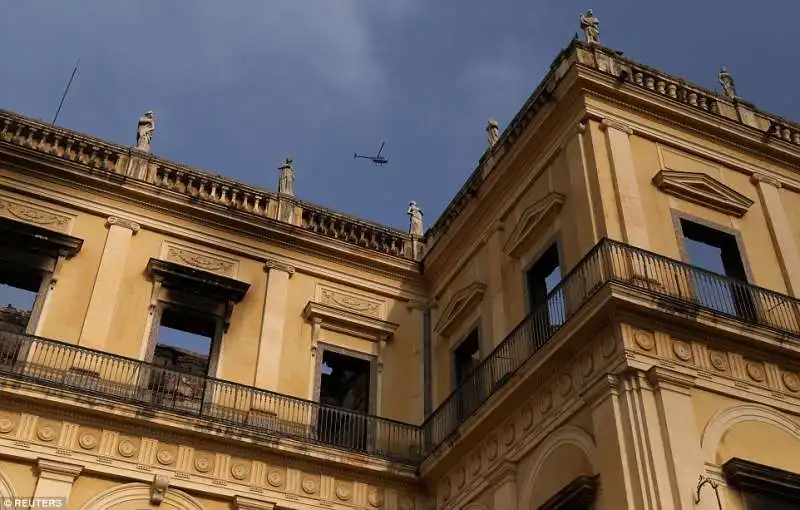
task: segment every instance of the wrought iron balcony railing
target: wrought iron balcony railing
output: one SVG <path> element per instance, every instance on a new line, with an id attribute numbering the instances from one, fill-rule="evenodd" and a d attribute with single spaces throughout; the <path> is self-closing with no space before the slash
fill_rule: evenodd
<path id="1" fill-rule="evenodd" d="M 684 313 L 710 313 L 770 329 L 800 341 L 800 300 L 685 264 L 659 255 L 606 239 L 597 244 L 524 320 L 482 361 L 468 378 L 419 426 L 359 413 L 212 378 L 189 375 L 136 360 L 18 333 L 0 330 L 0 377 L 39 384 L 84 395 L 92 395 L 155 410 L 176 413 L 204 420 L 210 426 L 229 430 L 233 434 L 261 434 L 332 446 L 416 465 L 443 443 L 557 333 L 564 324 L 605 284 L 612 283 L 646 292 L 655 302 Z"/>
<path id="2" fill-rule="evenodd" d="M 800 337 L 800 300 L 711 272 L 615 241 L 605 239 L 598 243 L 523 321 L 479 364 L 473 372 L 422 424 L 426 456 L 446 440 L 515 373 L 552 338 L 559 329 L 605 284 L 611 282 L 645 291 L 661 304 L 683 312 L 705 312 L 740 320 L 776 331 L 795 338 Z"/>
<path id="3" fill-rule="evenodd" d="M 157 411 L 166 411 L 202 420 L 208 427 L 234 434 L 281 437 L 330 446 L 413 465 L 420 461 L 421 453 L 420 430 L 418 426 L 360 413 L 217 379 L 181 373 L 140 361 L 50 340 L 12 332 L 0 331 L 0 377 L 53 387 L 59 390 L 108 399 Z"/>

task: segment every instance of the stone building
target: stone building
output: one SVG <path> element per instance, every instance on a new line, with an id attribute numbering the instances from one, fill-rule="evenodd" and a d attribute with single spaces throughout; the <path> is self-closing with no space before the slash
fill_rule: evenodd
<path id="1" fill-rule="evenodd" d="M 715 93 L 631 60 L 599 44 L 596 17 L 586 15 L 591 42 L 574 41 L 556 57 L 548 75 L 503 132 L 490 122 L 488 150 L 442 216 L 420 237 L 422 212 L 410 205 L 411 232 L 393 230 L 301 201 L 303 174 L 284 162 L 279 194 L 161 159 L 151 153 L 154 114 L 140 119 L 137 149 L 124 147 L 4 111 L 0 112 L 0 281 L 30 299 L 0 312 L 0 497 L 68 497 L 68 508 L 77 510 L 369 509 L 762 509 L 798 508 L 800 482 L 800 126 L 761 111 L 737 96 L 729 73 L 721 74 L 724 92 Z"/>

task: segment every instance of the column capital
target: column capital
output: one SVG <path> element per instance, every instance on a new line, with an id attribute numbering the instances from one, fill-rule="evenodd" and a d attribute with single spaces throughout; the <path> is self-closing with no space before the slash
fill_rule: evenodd
<path id="1" fill-rule="evenodd" d="M 38 458 L 37 468 L 38 474 L 41 479 L 46 479 L 67 482 L 71 484 L 74 480 L 83 470 L 83 466 L 79 465 L 66 463 L 54 460 Z"/>
<path id="2" fill-rule="evenodd" d="M 607 374 L 589 386 L 581 393 L 581 397 L 589 404 L 593 406 L 599 405 L 606 397 L 619 395 L 619 389 L 620 383 L 619 376 L 615 374 Z"/>
<path id="3" fill-rule="evenodd" d="M 140 224 L 131 220 L 114 216 L 107 217 L 106 228 L 110 228 L 112 226 L 117 226 L 131 230 L 134 235 L 142 228 Z"/>
<path id="4" fill-rule="evenodd" d="M 234 506 L 236 510 L 271 510 L 275 509 L 275 503 L 274 503 L 236 495 L 234 499 Z"/>
<path id="5" fill-rule="evenodd" d="M 292 265 L 276 260 L 272 259 L 268 259 L 265 263 L 264 270 L 269 273 L 273 270 L 281 271 L 287 273 L 290 277 L 296 272 L 296 268 Z"/>
<path id="6" fill-rule="evenodd" d="M 621 121 L 615 119 L 607 118 L 603 118 L 600 124 L 600 127 L 602 130 L 613 129 L 620 131 L 629 135 L 632 135 L 634 132 L 633 128 L 627 124 Z"/>
<path id="7" fill-rule="evenodd" d="M 753 184 L 758 184 L 762 182 L 773 186 L 777 188 L 781 188 L 782 184 L 777 178 L 761 173 L 753 173 L 750 179 Z"/>
<path id="8" fill-rule="evenodd" d="M 691 390 L 695 385 L 696 375 L 686 374 L 656 366 L 654 366 L 646 372 L 646 377 L 651 385 L 658 390 L 667 390 L 688 395 L 691 395 Z"/>
<path id="9" fill-rule="evenodd" d="M 426 300 L 412 300 L 408 302 L 406 306 L 409 311 L 419 310 L 424 311 L 430 309 L 434 309 L 438 308 L 438 303 L 430 298 Z"/>

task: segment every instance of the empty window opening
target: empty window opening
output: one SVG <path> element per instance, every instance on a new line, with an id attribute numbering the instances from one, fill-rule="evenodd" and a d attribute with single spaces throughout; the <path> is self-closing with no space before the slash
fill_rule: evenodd
<path id="1" fill-rule="evenodd" d="M 368 413 L 370 401 L 370 385 L 371 363 L 367 360 L 324 349 L 322 359 L 320 389 L 320 403 L 362 413 Z"/>
<path id="2" fill-rule="evenodd" d="M 5 262 L 0 262 L 0 330 L 24 333 L 26 329 L 43 280 L 42 271 L 17 264 Z"/>
<path id="3" fill-rule="evenodd" d="M 552 326 L 560 325 L 564 322 L 565 306 L 562 293 L 556 293 L 548 297 L 554 290 L 560 282 L 562 277 L 558 250 L 558 246 L 554 242 L 526 272 L 526 279 L 528 294 L 528 302 L 530 313 L 542 313 L 544 322 Z M 547 303 L 546 307 L 542 306 Z"/>
<path id="4" fill-rule="evenodd" d="M 733 280 L 746 283 L 747 277 L 745 269 L 735 236 L 685 219 L 681 219 L 681 228 L 683 233 L 687 255 L 691 265 L 725 276 Z M 733 282 L 702 273 L 695 273 L 692 278 L 698 298 L 706 306 L 731 315 L 752 316 L 755 312 L 747 287 Z"/>
<path id="5" fill-rule="evenodd" d="M 456 387 L 460 385 L 467 380 L 477 367 L 480 362 L 480 354 L 479 331 L 475 327 L 453 352 L 455 383 Z"/>
<path id="6" fill-rule="evenodd" d="M 216 317 L 196 312 L 189 309 L 174 307 L 163 308 L 157 334 L 157 340 L 153 360 L 154 364 L 170 370 L 201 377 L 208 375 L 210 358 L 212 346 L 217 330 L 217 322 Z"/>

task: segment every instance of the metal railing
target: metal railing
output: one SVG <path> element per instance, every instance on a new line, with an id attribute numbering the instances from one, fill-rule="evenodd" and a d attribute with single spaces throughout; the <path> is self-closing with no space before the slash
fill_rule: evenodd
<path id="1" fill-rule="evenodd" d="M 426 456 L 444 442 L 535 354 L 544 347 L 559 329 L 605 284 L 610 282 L 640 289 L 650 294 L 663 306 L 668 306 L 677 312 L 698 313 L 702 311 L 744 321 L 796 337 L 800 335 L 800 300 L 705 270 L 650 252 L 604 238 L 548 294 L 547 298 L 522 321 L 429 416 L 422 425 Z"/>
<path id="2" fill-rule="evenodd" d="M 166 411 L 203 419 L 208 426 L 229 430 L 231 434 L 255 433 L 289 438 L 346 449 L 410 464 L 417 464 L 444 442 L 558 332 L 563 325 L 605 284 L 611 282 L 645 292 L 657 303 L 683 315 L 704 312 L 767 328 L 800 340 L 800 300 L 604 238 L 589 252 L 546 297 L 476 368 L 468 378 L 419 426 L 364 414 L 217 379 L 186 374 L 132 359 L 23 334 L 0 331 L 0 376 L 136 405 L 146 409 Z"/>
<path id="3" fill-rule="evenodd" d="M 206 426 L 235 435 L 252 434 L 288 438 L 325 445 L 384 458 L 413 465 L 421 460 L 420 430 L 418 426 L 369 415 L 217 379 L 181 373 L 136 360 L 42 338 L 0 330 L 0 376 L 47 386 L 87 396 L 101 397 L 155 411 L 165 411 L 203 420 Z"/>

